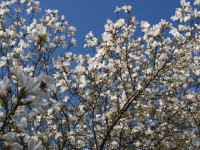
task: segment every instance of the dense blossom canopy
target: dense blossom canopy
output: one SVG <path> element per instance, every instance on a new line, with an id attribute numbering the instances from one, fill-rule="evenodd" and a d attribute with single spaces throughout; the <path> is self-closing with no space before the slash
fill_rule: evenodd
<path id="1" fill-rule="evenodd" d="M 132 6 L 128 5 L 116 7 L 117 21 L 113 22 L 109 18 L 104 26 L 105 29 L 101 39 L 96 38 L 91 30 L 86 36 L 86 43 L 83 47 L 89 47 L 94 51 L 94 55 L 78 55 L 68 51 L 71 47 L 76 46 L 76 39 L 71 37 L 75 35 L 76 28 L 69 25 L 64 16 L 58 17 L 58 10 L 45 10 L 46 14 L 39 19 L 34 17 L 41 9 L 37 0 L 2 0 L 0 7 L 0 22 L 1 26 L 0 35 L 0 108 L 0 148 L 15 150 L 38 150 L 97 149 L 101 150 L 108 149 L 200 149 L 200 45 L 200 13 L 197 9 L 200 5 L 200 0 L 194 0 L 194 6 L 184 0 L 180 1 L 181 7 L 176 9 L 175 15 L 171 17 L 172 23 L 162 19 L 159 23 L 152 26 L 148 21 L 137 21 L 135 16 L 131 16 Z M 143 36 L 135 37 L 136 26 L 140 26 Z M 65 51 L 58 57 L 54 55 L 60 49 Z M 121 13 L 125 13 L 125 18 L 121 18 Z"/>

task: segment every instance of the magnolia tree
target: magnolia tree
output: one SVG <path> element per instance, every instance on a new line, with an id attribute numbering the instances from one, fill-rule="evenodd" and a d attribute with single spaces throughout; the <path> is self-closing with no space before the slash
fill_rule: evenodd
<path id="1" fill-rule="evenodd" d="M 60 19 L 57 10 L 46 10 L 46 14 L 39 19 L 35 14 L 41 10 L 38 1 L 30 0 L 2 0 L 0 7 L 0 56 L 0 145 L 0 149 L 25 150 L 31 150 L 96 149 L 184 149 L 200 149 L 200 143 L 200 40 L 200 12 L 195 8 L 193 9 L 189 2 L 181 0 L 181 8 L 176 9 L 175 15 L 170 18 L 176 22 L 172 24 L 164 20 L 152 26 L 146 21 L 141 21 L 140 25 L 143 36 L 135 38 L 134 33 L 139 22 L 131 14 L 131 6 L 117 7 L 115 11 L 117 15 L 117 22 L 107 20 L 104 32 L 101 39 L 96 38 L 91 32 L 86 35 L 86 46 L 95 51 L 94 55 L 77 55 L 66 51 L 76 45 L 76 40 L 72 37 L 77 28 L 68 25 L 63 15 Z M 200 0 L 196 0 L 193 5 L 200 5 Z M 121 13 L 125 13 L 125 19 L 121 18 Z M 58 50 L 60 56 L 55 55 Z M 59 49 L 65 52 L 60 54 Z"/>

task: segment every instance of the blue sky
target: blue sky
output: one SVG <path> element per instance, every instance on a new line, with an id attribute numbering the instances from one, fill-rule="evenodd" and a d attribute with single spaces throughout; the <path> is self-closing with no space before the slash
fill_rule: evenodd
<path id="1" fill-rule="evenodd" d="M 69 50 L 72 52 L 78 54 L 82 54 L 91 53 L 91 50 L 87 48 L 84 49 L 83 47 L 85 43 L 85 35 L 90 31 L 92 31 L 96 37 L 101 39 L 101 35 L 104 30 L 104 26 L 108 18 L 114 22 L 116 21 L 116 15 L 114 12 L 116 6 L 120 7 L 124 5 L 131 5 L 132 9 L 131 14 L 136 17 L 137 20 L 141 22 L 141 20 L 148 21 L 152 25 L 158 23 L 162 19 L 169 21 L 171 16 L 174 15 L 176 8 L 180 7 L 180 0 L 70 0 L 46 0 L 40 1 L 40 6 L 42 9 L 41 15 L 43 15 L 45 10 L 49 8 L 50 9 L 55 9 L 59 10 L 59 16 L 64 15 L 69 24 L 74 26 L 77 28 L 76 35 L 73 37 L 77 39 L 77 47 Z M 194 0 L 189 0 L 193 6 Z M 122 18 L 125 13 L 120 12 Z M 139 25 L 137 29 L 139 31 Z"/>

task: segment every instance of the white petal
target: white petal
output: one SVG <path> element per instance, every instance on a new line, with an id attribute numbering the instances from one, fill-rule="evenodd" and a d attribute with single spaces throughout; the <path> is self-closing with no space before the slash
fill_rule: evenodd
<path id="1" fill-rule="evenodd" d="M 48 83 L 47 88 L 53 91 L 54 93 L 56 90 L 56 85 L 54 84 L 49 84 Z"/>
<path id="2" fill-rule="evenodd" d="M 19 84 L 23 87 L 25 87 L 27 82 L 27 77 L 22 73 L 17 73 L 17 77 L 19 81 Z"/>
<path id="3" fill-rule="evenodd" d="M 21 121 L 20 119 L 20 126 L 24 128 L 25 127 L 27 127 L 27 119 L 25 117 L 22 117 Z"/>
<path id="4" fill-rule="evenodd" d="M 40 35 L 45 34 L 46 34 L 46 29 L 48 28 L 44 27 L 41 27 L 40 34 Z"/>
<path id="5" fill-rule="evenodd" d="M 25 90 L 26 91 L 26 95 L 32 95 L 29 93 L 31 93 L 38 89 L 41 82 L 42 81 L 36 78 L 31 78 L 33 79 L 30 79 Z"/>
<path id="6" fill-rule="evenodd" d="M 55 79 L 52 77 L 47 75 L 42 72 L 39 77 L 41 80 L 47 84 L 51 84 L 55 83 Z"/>
<path id="7" fill-rule="evenodd" d="M 40 141 L 39 141 L 34 150 L 43 150 L 42 142 Z"/>
<path id="8" fill-rule="evenodd" d="M 10 81 L 8 77 L 6 75 L 3 79 L 3 83 L 5 84 L 5 89 L 8 90 L 10 83 Z"/>
<path id="9" fill-rule="evenodd" d="M 39 90 L 35 90 L 33 91 L 29 90 L 26 94 L 27 95 L 31 95 L 35 96 L 44 97 L 46 96 L 45 92 Z"/>
<path id="10" fill-rule="evenodd" d="M 36 39 L 39 38 L 39 35 L 37 30 L 35 29 L 33 29 L 32 32 L 32 36 L 36 38 Z"/>
<path id="11" fill-rule="evenodd" d="M 28 40 L 35 42 L 37 41 L 35 37 L 31 35 L 27 35 L 26 38 Z"/>
<path id="12" fill-rule="evenodd" d="M 13 75 L 17 76 L 17 70 L 16 69 L 12 67 L 11 69 L 10 67 L 10 71 Z"/>
<path id="13" fill-rule="evenodd" d="M 26 103 L 27 103 L 31 102 L 30 106 L 31 105 L 43 104 L 43 99 L 39 97 L 33 96 L 29 96 L 27 99 Z"/>
<path id="14" fill-rule="evenodd" d="M 46 85 L 45 89 L 46 88 L 47 88 L 53 91 L 56 91 L 55 79 L 53 77 L 46 75 L 43 73 L 41 73 L 39 77 Z"/>
<path id="15" fill-rule="evenodd" d="M 28 150 L 34 150 L 36 145 L 36 144 L 35 140 L 31 138 L 30 140 L 29 138 L 28 145 Z"/>
<path id="16" fill-rule="evenodd" d="M 0 81 L 0 98 L 5 98 L 6 96 L 5 86 L 3 82 L 4 81 Z"/>

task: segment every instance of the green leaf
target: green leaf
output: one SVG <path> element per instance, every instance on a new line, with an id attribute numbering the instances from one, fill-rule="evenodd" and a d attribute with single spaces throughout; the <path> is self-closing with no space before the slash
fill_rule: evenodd
<path id="1" fill-rule="evenodd" d="M 46 34 L 41 34 L 43 35 L 39 35 L 40 43 L 43 42 L 47 41 L 46 40 Z"/>
<path id="2" fill-rule="evenodd" d="M 0 103 L 0 108 L 5 106 L 4 102 L 2 100 Z"/>

